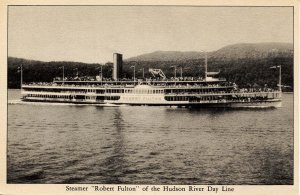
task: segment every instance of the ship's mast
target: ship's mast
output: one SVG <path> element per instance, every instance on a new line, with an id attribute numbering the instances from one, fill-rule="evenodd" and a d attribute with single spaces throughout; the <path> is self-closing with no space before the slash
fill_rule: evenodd
<path id="1" fill-rule="evenodd" d="M 143 73 L 142 71 L 143 75 L 143 79 L 144 79 L 144 75 L 145 77 L 144 72 L 144 68 L 142 69 Z"/>
<path id="2" fill-rule="evenodd" d="M 205 50 L 205 82 L 207 79 L 207 53 Z"/>
<path id="3" fill-rule="evenodd" d="M 135 85 L 135 79 L 136 81 L 135 76 L 135 65 L 131 65 L 133 66 L 129 67 L 134 69 L 133 74 L 133 79 Z"/>
<path id="4" fill-rule="evenodd" d="M 277 84 L 279 92 L 283 91 L 282 90 L 281 77 L 281 65 L 277 65 L 279 66 L 273 66 L 269 68 L 274 69 L 280 68 L 279 69 L 279 75 L 278 86 Z"/>
<path id="5" fill-rule="evenodd" d="M 180 67 L 180 75 L 181 79 L 183 76 L 182 71 L 182 67 Z"/>
<path id="6" fill-rule="evenodd" d="M 21 71 L 20 69 L 21 73 L 21 85 L 20 83 L 21 87 L 21 91 L 22 90 L 23 76 L 23 65 L 21 63 Z"/>
<path id="7" fill-rule="evenodd" d="M 63 72 L 63 86 L 64 84 L 65 77 L 64 74 L 64 66 L 62 66 Z"/>
<path id="8" fill-rule="evenodd" d="M 102 66 L 101 64 L 101 87 L 103 83 L 103 71 L 102 68 L 103 70 Z"/>
<path id="9" fill-rule="evenodd" d="M 282 91 L 281 78 L 281 65 L 277 66 L 279 67 L 279 82 L 278 86 L 280 93 Z"/>

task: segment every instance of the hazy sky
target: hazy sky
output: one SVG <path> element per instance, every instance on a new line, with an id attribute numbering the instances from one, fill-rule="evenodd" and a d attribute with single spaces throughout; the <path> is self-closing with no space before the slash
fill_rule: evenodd
<path id="1" fill-rule="evenodd" d="M 241 43 L 272 42 L 293 42 L 293 7 L 188 7 L 154 6 L 9 6 L 8 56 L 47 61 L 58 61 L 103 62 L 112 61 L 112 53 L 117 52 L 121 53 L 127 58 L 159 50 L 170 51 L 198 51 L 202 50 L 213 51 L 230 44 Z"/>

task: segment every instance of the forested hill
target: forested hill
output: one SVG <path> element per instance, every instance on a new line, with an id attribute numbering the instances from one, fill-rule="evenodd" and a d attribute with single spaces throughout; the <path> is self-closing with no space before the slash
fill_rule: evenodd
<path id="1" fill-rule="evenodd" d="M 260 44 L 238 44 L 227 46 L 216 51 L 208 52 L 208 71 L 221 71 L 221 76 L 230 81 L 235 82 L 241 87 L 256 86 L 263 86 L 266 84 L 271 87 L 276 87 L 278 80 L 278 71 L 269 68 L 274 65 L 282 65 L 282 83 L 290 87 L 284 89 L 290 92 L 293 88 L 293 45 L 286 43 L 262 43 Z M 112 63 L 100 64 L 91 64 L 75 62 L 45 62 L 8 57 L 8 88 L 18 88 L 20 85 L 20 73 L 18 73 L 18 66 L 23 63 L 24 71 L 23 78 L 24 82 L 51 82 L 53 78 L 62 76 L 62 70 L 60 67 L 65 66 L 65 77 L 74 77 L 78 71 L 79 76 L 95 76 L 99 74 L 100 66 L 103 65 L 103 71 L 104 77 L 111 77 L 112 71 Z M 146 77 L 152 76 L 146 71 L 150 68 L 161 68 L 168 77 L 174 76 L 174 68 L 171 66 L 177 66 L 177 76 L 180 76 L 180 66 L 183 70 L 183 76 L 204 76 L 204 57 L 203 52 L 185 52 L 160 51 L 149 54 L 146 54 L 124 60 L 123 75 L 126 78 L 133 78 L 133 70 L 129 66 L 136 65 L 136 77 L 142 77 L 142 68 L 144 68 Z"/>
<path id="2" fill-rule="evenodd" d="M 283 56 L 293 56 L 293 44 L 289 43 L 241 43 L 239 44 L 235 44 L 226 46 L 218 50 L 210 52 L 207 52 L 207 56 L 211 59 L 234 60 L 238 59 L 251 58 L 264 58 L 272 56 L 276 57 Z M 176 51 L 155 51 L 155 52 L 144 54 L 134 57 L 126 59 L 126 61 L 181 61 L 197 59 L 205 57 L 204 52 L 188 51 L 184 52 Z"/>
<path id="3" fill-rule="evenodd" d="M 259 59 L 259 58 L 278 57 L 292 57 L 293 55 L 293 44 L 289 43 L 244 43 L 240 44 L 236 44 L 227 46 L 220 49 L 211 53 L 211 58 L 220 59 L 226 59 L 230 60 L 235 59 L 254 58 Z"/>

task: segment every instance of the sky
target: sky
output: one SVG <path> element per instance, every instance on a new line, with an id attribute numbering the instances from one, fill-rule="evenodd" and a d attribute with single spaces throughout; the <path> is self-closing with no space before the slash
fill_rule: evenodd
<path id="1" fill-rule="evenodd" d="M 142 54 L 158 51 L 214 51 L 231 44 L 242 43 L 275 42 L 293 42 L 293 7 L 195 7 L 173 6 L 10 6 L 8 14 L 8 56 L 45 61 L 73 61 L 91 63 L 103 63 L 111 61 L 115 52 L 122 53 L 124 59 Z"/>

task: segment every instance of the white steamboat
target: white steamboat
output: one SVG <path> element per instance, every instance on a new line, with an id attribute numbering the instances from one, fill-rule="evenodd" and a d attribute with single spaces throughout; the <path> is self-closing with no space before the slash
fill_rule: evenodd
<path id="1" fill-rule="evenodd" d="M 22 101 L 43 102 L 70 103 L 79 104 L 88 104 L 143 105 L 160 106 L 213 107 L 277 107 L 281 106 L 281 66 L 277 66 L 272 68 L 279 68 L 279 80 L 278 89 L 238 89 L 234 83 L 227 82 L 225 79 L 213 78 L 220 72 L 207 72 L 207 59 L 205 65 L 205 78 L 198 80 L 191 80 L 177 79 L 175 74 L 175 79 L 168 80 L 160 69 L 149 69 L 153 76 L 160 76 L 160 80 L 152 79 L 135 80 L 135 75 L 133 80 L 121 81 L 118 76 L 121 74 L 122 66 L 122 56 L 119 54 L 114 54 L 114 61 L 113 80 L 109 81 L 103 81 L 101 75 L 101 81 L 66 81 L 63 76 L 63 80 L 57 80 L 52 83 L 42 84 L 21 84 Z"/>

